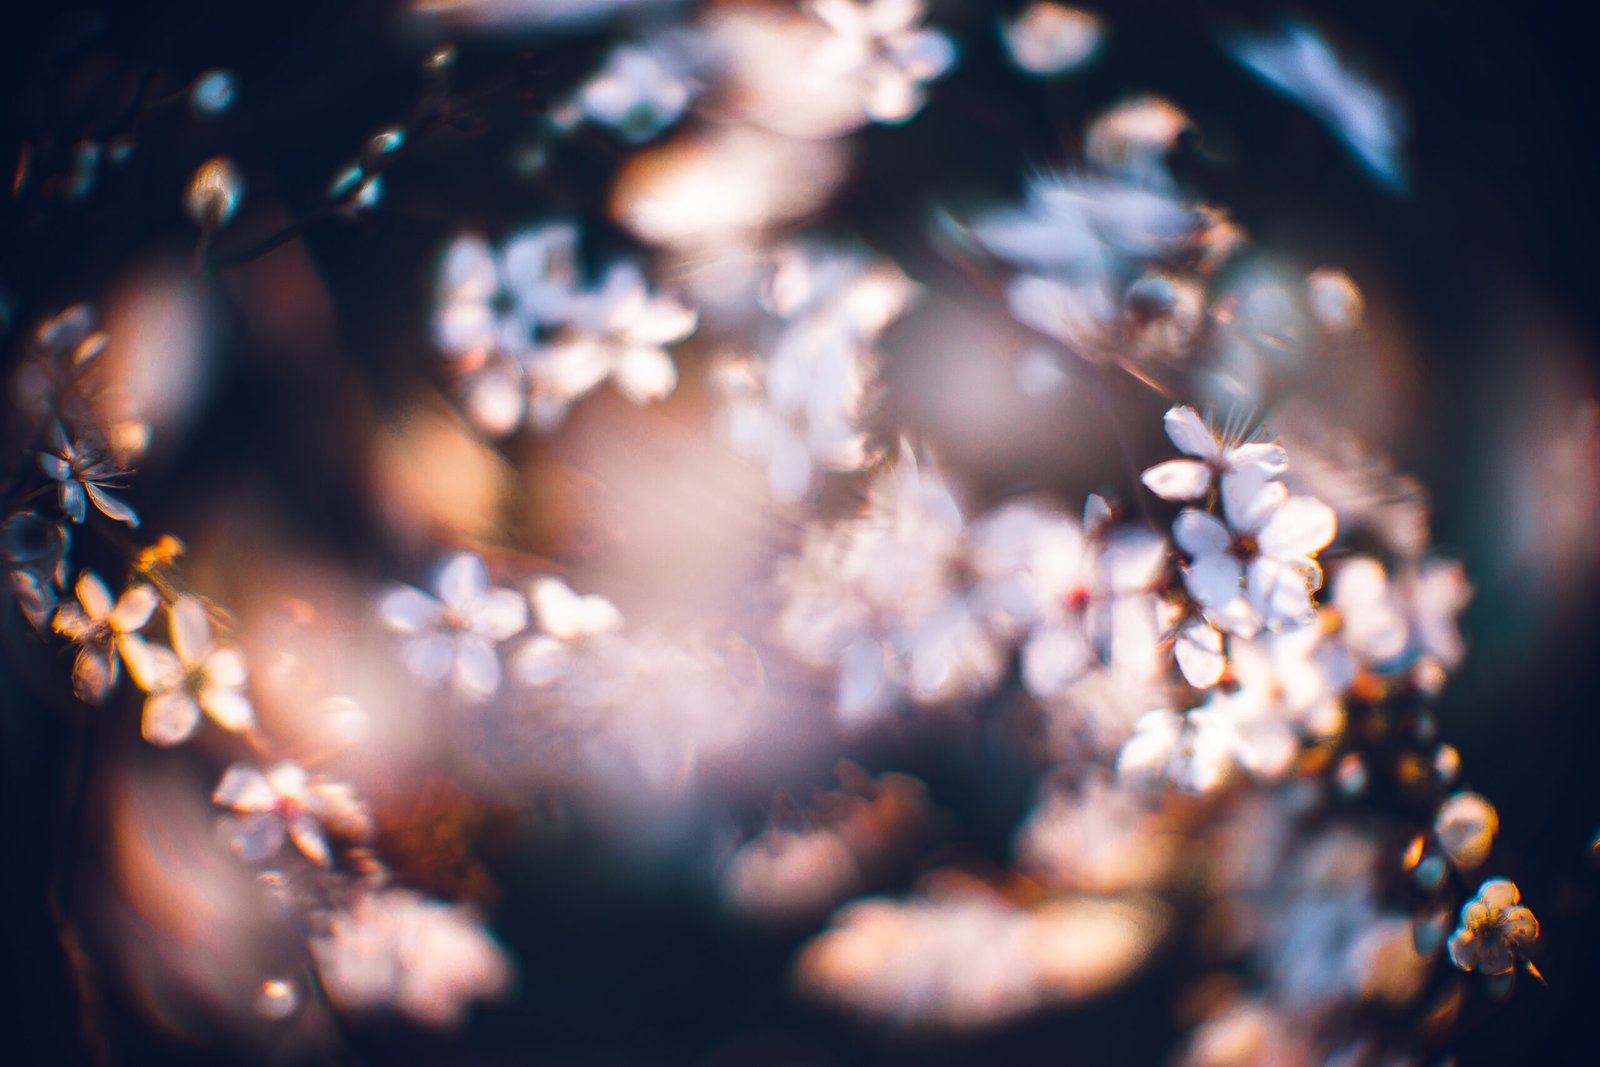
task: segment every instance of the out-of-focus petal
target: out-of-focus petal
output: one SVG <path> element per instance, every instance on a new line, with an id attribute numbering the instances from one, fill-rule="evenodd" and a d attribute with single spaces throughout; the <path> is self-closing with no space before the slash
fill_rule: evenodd
<path id="1" fill-rule="evenodd" d="M 245 696 L 237 689 L 212 686 L 201 692 L 199 700 L 206 713 L 221 727 L 232 732 L 239 732 L 253 727 L 255 723 L 253 708 Z"/>
<path id="2" fill-rule="evenodd" d="M 176 655 L 170 650 L 161 646 L 150 644 L 136 637 L 126 636 L 118 640 L 118 647 L 134 681 L 141 689 L 150 692 L 174 686 L 181 676 L 182 666 Z"/>
<path id="3" fill-rule="evenodd" d="M 463 635 L 457 640 L 453 678 L 457 690 L 465 695 L 475 697 L 489 697 L 499 689 L 502 675 L 499 659 L 493 647 L 485 641 L 472 635 Z"/>
<path id="4" fill-rule="evenodd" d="M 198 597 L 182 597 L 169 610 L 169 619 L 173 649 L 185 665 L 197 663 L 205 657 L 211 642 L 211 628 L 204 603 Z"/>
<path id="5" fill-rule="evenodd" d="M 1210 486 L 1212 474 L 1210 467 L 1200 460 L 1175 459 L 1161 463 L 1145 471 L 1141 479 L 1144 485 L 1159 497 L 1171 501 L 1192 501 L 1204 496 Z"/>
<path id="6" fill-rule="evenodd" d="M 527 625 L 528 613 L 527 601 L 511 589 L 489 589 L 476 604 L 470 622 L 471 629 L 476 633 L 492 641 L 501 641 L 521 631 Z"/>
<path id="7" fill-rule="evenodd" d="M 218 647 L 205 661 L 205 673 L 209 684 L 229 688 L 240 688 L 247 680 L 247 665 L 242 653 L 237 647 L 230 645 Z"/>
<path id="8" fill-rule="evenodd" d="M 1337 530 L 1337 518 L 1332 508 L 1310 497 L 1299 496 L 1290 498 L 1274 511 L 1260 531 L 1258 542 L 1263 553 L 1282 559 L 1309 556 L 1327 546 L 1335 537 Z"/>
<path id="9" fill-rule="evenodd" d="M 1195 688 L 1205 689 L 1215 685 L 1221 678 L 1226 665 L 1221 634 L 1203 621 L 1194 621 L 1185 626 L 1177 635 L 1174 650 L 1177 662 L 1186 681 Z"/>
<path id="10" fill-rule="evenodd" d="M 1219 457 L 1220 447 L 1215 437 L 1200 416 L 1192 407 L 1176 406 L 1167 412 L 1164 418 L 1165 430 L 1172 441 L 1183 453 L 1209 461 Z"/>
<path id="11" fill-rule="evenodd" d="M 478 599 L 483 596 L 488 586 L 488 576 L 483 561 L 471 553 L 460 553 L 448 560 L 441 570 L 437 580 L 437 589 L 443 603 L 464 617 L 470 614 Z"/>
<path id="12" fill-rule="evenodd" d="M 213 793 L 212 799 L 214 803 L 241 812 L 264 812 L 272 810 L 278 799 L 277 792 L 259 768 L 247 763 L 234 763 L 227 768 Z"/>
<path id="13" fill-rule="evenodd" d="M 1198 561 L 1202 558 L 1223 555 L 1231 544 L 1231 535 L 1222 522 L 1208 513 L 1196 510 L 1184 510 L 1174 522 L 1173 529 L 1174 539 L 1183 551 Z"/>
<path id="14" fill-rule="evenodd" d="M 182 743 L 192 735 L 200 719 L 200 708 L 193 698 L 181 690 L 171 689 L 152 694 L 145 703 L 141 727 L 142 736 L 150 743 L 166 747 Z"/>
<path id="15" fill-rule="evenodd" d="M 384 595 L 379 604 L 379 615 L 390 628 L 402 634 L 416 634 L 431 628 L 438 622 L 442 609 L 438 601 L 410 586 L 399 586 Z"/>
<path id="16" fill-rule="evenodd" d="M 115 631 L 122 633 L 131 633 L 140 629 L 148 623 L 160 601 L 159 596 L 151 586 L 141 584 L 129 588 L 121 597 L 111 612 L 108 620 Z"/>
<path id="17" fill-rule="evenodd" d="M 300 852 L 315 865 L 325 868 L 331 864 L 331 851 L 321 827 L 317 820 L 309 815 L 301 815 L 289 821 L 287 828 L 288 835 Z"/>
<path id="18" fill-rule="evenodd" d="M 84 610 L 95 620 L 105 620 L 111 615 L 113 604 L 109 591 L 105 585 L 93 572 L 86 570 L 81 573 L 75 586 L 75 592 Z"/>
<path id="19" fill-rule="evenodd" d="M 672 358 L 661 348 L 640 345 L 628 347 L 621 352 L 612 373 L 613 381 L 627 399 L 638 406 L 661 400 L 672 393 L 678 382 L 678 373 Z"/>

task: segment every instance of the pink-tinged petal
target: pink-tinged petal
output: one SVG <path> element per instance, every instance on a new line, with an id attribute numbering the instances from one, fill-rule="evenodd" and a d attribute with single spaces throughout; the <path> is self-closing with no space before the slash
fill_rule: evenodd
<path id="1" fill-rule="evenodd" d="M 208 684 L 227 688 L 240 688 L 245 683 L 247 676 L 247 666 L 243 654 L 236 646 L 227 645 L 216 648 L 205 661 L 204 666 Z"/>
<path id="2" fill-rule="evenodd" d="M 1112 510 L 1106 499 L 1098 494 L 1090 494 L 1086 500 L 1083 518 L 1083 528 L 1085 533 L 1091 537 L 1097 535 L 1112 519 Z"/>
<path id="3" fill-rule="evenodd" d="M 114 606 L 109 591 L 105 585 L 93 572 L 85 570 L 80 575 L 75 587 L 75 592 L 85 612 L 95 620 L 106 620 L 111 614 Z"/>
<path id="4" fill-rule="evenodd" d="M 1337 517 L 1333 509 L 1320 501 L 1304 496 L 1290 497 L 1281 507 L 1275 510 L 1260 531 L 1259 544 L 1265 554 L 1281 559 L 1287 559 L 1310 556 L 1330 544 L 1337 534 Z"/>
<path id="5" fill-rule="evenodd" d="M 621 352 L 612 371 L 612 378 L 618 389 L 633 404 L 642 405 L 659 401 L 672 393 L 678 383 L 678 372 L 672 359 L 663 349 L 644 346 L 631 346 Z"/>
<path id="6" fill-rule="evenodd" d="M 1055 695 L 1084 674 L 1091 662 L 1091 651 L 1079 626 L 1056 626 L 1043 627 L 1032 635 L 1023 647 L 1021 661 L 1023 682 L 1030 693 L 1042 699 Z"/>
<path id="7" fill-rule="evenodd" d="M 150 644 L 134 636 L 124 636 L 117 641 L 118 648 L 136 684 L 148 693 L 173 688 L 181 680 L 182 666 L 176 655 L 170 650 L 162 646 Z"/>
<path id="8" fill-rule="evenodd" d="M 539 635 L 526 642 L 515 655 L 512 668 L 515 678 L 524 685 L 540 687 L 551 684 L 560 678 L 570 659 L 571 652 L 564 642 L 548 635 Z"/>
<path id="9" fill-rule="evenodd" d="M 124 523 L 131 528 L 137 528 L 140 524 L 140 520 L 135 510 L 129 505 L 104 490 L 92 481 L 84 482 L 89 497 L 101 512 L 113 520 Z"/>
<path id="10" fill-rule="evenodd" d="M 265 776 L 275 792 L 281 797 L 299 804 L 311 804 L 314 799 L 309 789 L 310 776 L 303 766 L 292 760 L 281 760 L 266 770 Z"/>
<path id="11" fill-rule="evenodd" d="M 331 852 L 320 825 L 314 817 L 307 815 L 302 815 L 290 821 L 287 829 L 289 837 L 301 853 L 316 866 L 325 868 L 331 865 Z"/>
<path id="12" fill-rule="evenodd" d="M 1274 443 L 1257 442 L 1243 444 L 1233 449 L 1227 456 L 1227 463 L 1229 467 L 1236 470 L 1253 466 L 1269 476 L 1282 475 L 1287 469 L 1287 453 L 1281 445 Z"/>
<path id="13" fill-rule="evenodd" d="M 497 642 L 510 637 L 524 629 L 528 621 L 528 603 L 521 595 L 509 589 L 497 588 L 488 590 L 477 602 L 469 620 L 470 630 L 489 640 Z"/>
<path id="14" fill-rule="evenodd" d="M 1214 516 L 1205 512 L 1191 509 L 1183 512 L 1174 520 L 1173 530 L 1174 538 L 1180 548 L 1191 557 L 1197 560 L 1208 557 L 1225 555 L 1233 539 L 1226 526 Z"/>
<path id="15" fill-rule="evenodd" d="M 448 607 L 463 616 L 468 616 L 488 588 L 488 575 L 483 561 L 475 555 L 468 553 L 461 553 L 450 558 L 439 572 L 436 585 L 441 600 Z"/>
<path id="16" fill-rule="evenodd" d="M 502 674 L 499 659 L 492 646 L 480 639 L 471 635 L 461 635 L 456 643 L 453 679 L 456 690 L 469 697 L 485 698 L 494 694 L 499 688 Z"/>
<path id="17" fill-rule="evenodd" d="M 59 482 L 59 503 L 63 511 L 73 522 L 82 523 L 86 515 L 86 501 L 83 484 L 75 480 L 68 479 Z"/>
<path id="18" fill-rule="evenodd" d="M 246 697 L 238 689 L 213 686 L 202 691 L 199 700 L 205 711 L 219 726 L 231 732 L 240 732 L 253 727 L 255 723 L 253 708 Z"/>
<path id="19" fill-rule="evenodd" d="M 1174 648 L 1175 658 L 1186 681 L 1195 688 L 1204 689 L 1214 686 L 1221 679 L 1226 665 L 1221 634 L 1202 620 L 1188 623 L 1177 635 Z"/>
<path id="20" fill-rule="evenodd" d="M 1168 710 L 1155 710 L 1143 714 L 1136 723 L 1133 734 L 1122 747 L 1116 762 L 1116 770 L 1119 777 L 1147 785 L 1158 783 L 1167 777 L 1167 769 L 1182 738 L 1184 720 Z"/>
<path id="21" fill-rule="evenodd" d="M 103 623 L 84 612 L 77 604 L 66 603 L 59 607 L 51 624 L 55 632 L 74 642 L 79 642 L 104 637 Z"/>
<path id="22" fill-rule="evenodd" d="M 115 686 L 119 673 L 118 663 L 108 642 L 100 642 L 80 649 L 75 661 L 72 680 L 74 692 L 80 700 L 92 704 L 101 704 Z"/>
<path id="23" fill-rule="evenodd" d="M 211 628 L 204 603 L 196 597 L 183 597 L 169 609 L 169 622 L 174 652 L 184 664 L 194 664 L 203 660 L 209 651 L 211 640 Z"/>
<path id="24" fill-rule="evenodd" d="M 405 635 L 417 634 L 431 629 L 437 624 L 443 609 L 437 600 L 410 586 L 398 586 L 384 595 L 378 606 L 379 615 L 390 629 Z"/>
<path id="25" fill-rule="evenodd" d="M 1221 480 L 1223 512 L 1228 523 L 1233 529 L 1247 533 L 1258 531 L 1276 509 L 1281 506 L 1287 496 L 1287 490 L 1282 483 L 1271 479 L 1264 471 L 1257 467 L 1247 467 L 1226 473 Z"/>
<path id="26" fill-rule="evenodd" d="M 169 747 L 182 743 L 193 734 L 200 719 L 200 707 L 190 695 L 178 689 L 170 689 L 152 694 L 145 703 L 141 727 L 142 734 L 147 741 L 158 746 Z"/>
<path id="27" fill-rule="evenodd" d="M 1164 462 L 1148 469 L 1143 474 L 1141 480 L 1148 489 L 1163 499 L 1171 501 L 1191 501 L 1202 497 L 1210 487 L 1212 475 L 1211 469 L 1202 461 L 1178 459 Z"/>
<path id="28" fill-rule="evenodd" d="M 1184 572 L 1185 583 L 1191 595 L 1208 610 L 1221 610 L 1241 594 L 1242 572 L 1237 560 L 1226 554 L 1198 556 Z"/>
<path id="29" fill-rule="evenodd" d="M 613 370 L 612 349 L 592 336 L 585 334 L 575 334 L 559 338 L 544 350 L 541 358 L 531 366 L 531 386 L 534 390 L 536 399 L 541 392 L 547 392 L 566 402 L 587 394 L 598 386 Z"/>
<path id="30" fill-rule="evenodd" d="M 1219 458 L 1220 446 L 1205 422 L 1192 407 L 1176 406 L 1169 410 L 1164 417 L 1165 429 L 1172 442 L 1185 454 L 1209 461 Z"/>
<path id="31" fill-rule="evenodd" d="M 237 762 L 227 768 L 213 793 L 212 799 L 215 804 L 240 812 L 255 813 L 271 811 L 280 797 L 265 775 L 255 766 L 247 763 Z"/>
<path id="32" fill-rule="evenodd" d="M 863 100 L 864 109 L 870 118 L 880 123 L 898 123 L 907 120 L 919 110 L 923 101 L 923 94 L 917 82 L 890 64 L 877 64 L 870 70 Z"/>
<path id="33" fill-rule="evenodd" d="M 141 584 L 129 588 L 118 601 L 108 617 L 113 630 L 119 633 L 131 633 L 140 629 L 148 623 L 160 601 L 159 594 L 150 586 Z"/>
<path id="34" fill-rule="evenodd" d="M 897 65 L 915 81 L 924 82 L 937 78 L 952 66 L 956 58 L 956 48 L 952 41 L 942 33 L 932 30 L 923 30 L 892 43 L 889 49 Z"/>

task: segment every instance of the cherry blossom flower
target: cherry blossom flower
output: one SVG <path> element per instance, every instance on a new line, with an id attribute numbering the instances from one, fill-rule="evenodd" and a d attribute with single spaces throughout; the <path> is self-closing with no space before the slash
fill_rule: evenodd
<path id="1" fill-rule="evenodd" d="M 1299 744 L 1291 725 L 1250 696 L 1214 693 L 1206 704 L 1180 714 L 1162 708 L 1143 715 L 1116 760 L 1119 778 L 1146 789 L 1166 783 L 1185 792 L 1206 793 L 1220 786 L 1235 769 L 1269 781 L 1282 775 L 1289 768 Z"/>
<path id="2" fill-rule="evenodd" d="M 137 512 L 107 491 L 107 487 L 117 488 L 116 481 L 127 474 L 110 456 L 104 442 L 95 434 L 83 434 L 75 441 L 69 439 L 61 423 L 57 421 L 50 426 L 48 450 L 37 453 L 38 461 L 43 472 L 58 483 L 59 502 L 64 513 L 75 523 L 82 523 L 86 516 L 86 500 L 93 503 L 107 517 L 135 528 L 140 524 Z"/>
<path id="3" fill-rule="evenodd" d="M 471 908 L 430 900 L 406 889 L 388 889 L 359 897 L 348 908 L 331 916 L 327 933 L 309 942 L 322 980 L 335 1004 L 344 1010 L 361 1011 L 392 1006 L 416 1022 L 439 1029 L 459 1026 L 471 1001 L 501 996 L 512 980 L 511 965 Z"/>
<path id="4" fill-rule="evenodd" d="M 1178 449 L 1194 459 L 1168 460 L 1145 471 L 1141 480 L 1156 495 L 1170 501 L 1192 501 L 1201 499 L 1209 492 L 1215 480 L 1226 481 L 1243 470 L 1255 470 L 1269 476 L 1281 475 L 1287 467 L 1287 456 L 1281 445 L 1264 442 L 1233 442 L 1237 434 L 1228 431 L 1214 432 L 1191 407 L 1175 406 L 1166 413 L 1165 422 L 1167 433 Z"/>
<path id="5" fill-rule="evenodd" d="M 1540 936 L 1540 925 L 1530 909 L 1521 904 L 1520 892 L 1514 883 L 1506 879 L 1493 879 L 1482 883 L 1476 896 L 1462 906 L 1459 926 L 1451 937 L 1448 946 L 1452 961 L 1463 971 L 1477 971 L 1491 976 L 1511 973 L 1521 963 L 1526 964 L 1526 954 Z"/>
<path id="6" fill-rule="evenodd" d="M 64 585 L 67 572 L 65 559 L 71 540 L 69 528 L 60 521 L 50 521 L 30 510 L 11 514 L 0 527 L 0 561 L 4 566 L 7 586 L 25 615 L 36 629 L 44 630 L 59 602 L 59 589 Z"/>
<path id="7" fill-rule="evenodd" d="M 530 597 L 536 625 L 542 632 L 532 638 L 519 649 L 514 660 L 513 673 L 523 684 L 539 686 L 548 684 L 560 676 L 572 656 L 591 639 L 615 633 L 624 625 L 621 613 L 608 599 L 595 594 L 579 595 L 558 578 L 542 576 L 531 584 Z"/>
<path id="8" fill-rule="evenodd" d="M 1224 479 L 1222 495 L 1225 522 L 1204 511 L 1184 510 L 1173 523 L 1174 538 L 1190 559 L 1184 571 L 1185 585 L 1214 626 L 1247 638 L 1263 625 L 1275 630 L 1305 624 L 1313 614 L 1311 595 L 1321 585 L 1321 569 L 1314 556 L 1334 538 L 1338 521 L 1332 509 L 1311 497 L 1289 495 L 1282 482 L 1272 481 L 1260 467 L 1247 467 Z"/>
<path id="9" fill-rule="evenodd" d="M 359 840 L 372 832 L 371 817 L 348 785 L 309 774 L 300 764 L 286 760 L 262 769 L 248 763 L 234 763 L 227 768 L 213 794 L 213 802 L 238 814 L 229 827 L 232 845 L 247 861 L 258 862 L 276 855 L 287 839 L 313 864 L 326 868 L 333 861 L 325 827 L 346 839 Z"/>
<path id="10" fill-rule="evenodd" d="M 449 676 L 455 689 L 465 697 L 482 699 L 498 691 L 503 673 L 495 645 L 521 631 L 527 623 L 527 602 L 513 590 L 489 587 L 487 571 L 480 557 L 464 552 L 449 559 L 440 569 L 436 583 L 437 599 L 410 586 L 400 585 L 383 596 L 378 613 L 392 630 L 404 636 L 405 657 L 412 672 L 428 681 L 437 682 Z"/>
<path id="11" fill-rule="evenodd" d="M 469 235 L 457 238 L 447 250 L 440 268 L 438 308 L 435 321 L 436 339 L 447 352 L 461 354 L 492 347 L 519 357 L 530 352 L 536 330 L 566 322 L 577 290 L 577 228 L 570 223 L 558 222 L 526 229 L 510 238 L 498 253 L 481 238 Z"/>
<path id="12" fill-rule="evenodd" d="M 116 684 L 120 675 L 119 642 L 146 626 L 160 601 L 154 589 L 144 583 L 132 585 L 114 603 L 106 586 L 93 572 L 83 571 L 76 584 L 77 605 L 65 604 L 57 611 L 53 624 L 55 631 L 80 646 L 73 670 L 73 686 L 79 698 L 91 703 L 101 703 Z"/>
<path id="13" fill-rule="evenodd" d="M 877 123 L 902 123 L 922 108 L 925 84 L 936 79 L 952 66 L 957 55 L 954 43 L 940 31 L 918 28 L 924 12 L 924 0 L 811 0 L 809 12 L 832 33 L 810 57 L 818 69 L 857 83 L 865 113 Z"/>
<path id="14" fill-rule="evenodd" d="M 624 44 L 613 50 L 600 70 L 579 88 L 575 101 L 581 112 L 634 144 L 648 141 L 675 123 L 687 109 L 697 89 L 688 76 L 687 57 L 665 49 L 658 40 L 650 45 Z"/>
<path id="15" fill-rule="evenodd" d="M 642 270 L 628 262 L 613 265 L 601 286 L 574 299 L 568 328 L 530 362 L 531 393 L 529 415 L 535 427 L 548 430 L 558 427 L 571 405 L 609 379 L 630 402 L 640 406 L 666 398 L 677 386 L 678 371 L 666 347 L 689 336 L 696 329 L 697 312 L 670 298 L 650 293 Z"/>
<path id="16" fill-rule="evenodd" d="M 235 733 L 255 727 L 254 711 L 243 691 L 247 675 L 244 657 L 236 645 L 214 642 L 205 603 L 196 597 L 183 597 L 167 609 L 173 648 L 151 644 L 137 637 L 124 635 L 118 646 L 132 678 L 148 694 L 143 713 L 142 734 L 155 745 L 172 746 L 187 740 L 198 727 L 202 712 L 224 729 Z"/>
<path id="17" fill-rule="evenodd" d="M 1453 795 L 1441 806 L 1434 819 L 1434 833 L 1445 853 L 1459 870 L 1472 870 L 1482 865 L 1488 858 L 1498 827 L 1498 815 L 1493 805 L 1477 793 L 1461 792 Z"/>

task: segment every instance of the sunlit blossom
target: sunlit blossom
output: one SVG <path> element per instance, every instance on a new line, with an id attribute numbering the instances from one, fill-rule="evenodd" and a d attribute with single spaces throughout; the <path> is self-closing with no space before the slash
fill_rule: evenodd
<path id="1" fill-rule="evenodd" d="M 198 727 L 202 712 L 225 730 L 237 733 L 255 726 L 254 710 L 244 691 L 247 673 L 245 659 L 238 646 L 214 640 L 205 602 L 195 597 L 185 597 L 168 607 L 168 619 L 172 644 L 171 649 L 129 636 L 118 644 L 132 679 L 148 694 L 144 707 L 142 731 L 145 738 L 155 745 L 172 746 L 187 740 Z"/>
<path id="2" fill-rule="evenodd" d="M 437 599 L 410 586 L 398 586 L 383 596 L 378 614 L 392 630 L 403 636 L 406 662 L 419 677 L 436 682 L 449 677 L 456 691 L 469 698 L 484 698 L 498 691 L 503 673 L 495 645 L 521 631 L 527 623 L 528 603 L 513 590 L 489 587 L 487 570 L 479 557 L 461 553 L 442 564 L 436 581 Z"/>
<path id="3" fill-rule="evenodd" d="M 80 698 L 92 703 L 101 703 L 118 682 L 120 670 L 119 642 L 145 627 L 160 602 L 154 588 L 142 583 L 132 585 L 114 601 L 105 585 L 93 572 L 83 571 L 74 587 L 79 603 L 63 605 L 56 614 L 52 625 L 57 632 L 80 646 L 73 672 L 74 689 Z"/>

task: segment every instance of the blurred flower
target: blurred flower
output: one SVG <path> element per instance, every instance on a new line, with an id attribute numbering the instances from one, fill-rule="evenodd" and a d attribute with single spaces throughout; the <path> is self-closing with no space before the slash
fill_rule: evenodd
<path id="1" fill-rule="evenodd" d="M 128 472 L 120 469 L 111 457 L 107 445 L 95 434 L 83 434 L 75 441 L 69 439 L 62 424 L 58 421 L 50 425 L 48 450 L 37 453 L 39 465 L 46 475 L 57 482 L 60 507 L 73 522 L 82 523 L 86 516 L 86 497 L 107 517 L 135 528 L 139 525 L 139 518 L 133 509 L 106 491 L 107 487 L 116 488 L 116 480 L 126 476 Z"/>
<path id="2" fill-rule="evenodd" d="M 663 399 L 675 389 L 679 373 L 666 347 L 689 336 L 696 327 L 697 313 L 670 298 L 650 293 L 642 271 L 632 263 L 614 264 L 598 289 L 574 298 L 567 329 L 532 359 L 529 368 L 531 393 L 529 415 L 534 426 L 548 431 L 560 425 L 571 405 L 609 378 L 629 401 L 639 406 Z"/>
<path id="3" fill-rule="evenodd" d="M 1512 973 L 1539 937 L 1539 923 L 1530 910 L 1520 903 L 1520 892 L 1514 883 L 1505 879 L 1493 879 L 1483 883 L 1475 896 L 1463 906 L 1458 927 L 1450 939 L 1448 947 L 1452 961 L 1463 971 L 1477 971 L 1490 976 Z"/>
<path id="4" fill-rule="evenodd" d="M 151 644 L 135 636 L 124 636 L 119 646 L 132 679 L 149 694 L 144 706 L 142 735 L 153 744 L 170 747 L 186 740 L 198 726 L 202 710 L 223 729 L 238 732 L 255 726 L 254 711 L 243 691 L 246 679 L 246 663 L 237 646 L 214 643 L 205 603 L 196 597 L 183 597 L 167 609 L 173 649 Z"/>
<path id="5" fill-rule="evenodd" d="M 603 67 L 579 88 L 575 101 L 581 112 L 634 144 L 648 141 L 674 124 L 686 110 L 698 88 L 689 74 L 690 59 L 681 48 L 672 49 L 659 37 L 647 44 L 623 44 L 611 51 Z"/>
<path id="6" fill-rule="evenodd" d="M 820 73 L 856 83 L 866 115 L 878 123 L 898 123 L 908 120 L 921 108 L 924 94 L 923 85 L 939 77 L 955 62 L 957 51 L 953 41 L 938 31 L 918 28 L 924 11 L 923 0 L 811 0 L 807 10 L 832 33 L 830 37 L 808 57 Z"/>
<path id="7" fill-rule="evenodd" d="M 543 632 L 533 637 L 517 651 L 512 672 L 525 685 L 545 685 L 562 675 L 576 647 L 589 639 L 615 633 L 624 623 L 620 611 L 608 600 L 595 594 L 579 595 L 558 578 L 542 577 L 533 582 L 529 593 L 536 626 Z"/>
<path id="8" fill-rule="evenodd" d="M 65 557 L 71 541 L 68 527 L 59 521 L 48 520 L 30 510 L 11 514 L 0 527 L 0 560 L 4 563 L 8 588 L 17 601 L 19 607 L 35 628 L 43 629 L 50 619 L 59 600 L 58 588 L 65 583 Z"/>
<path id="9" fill-rule="evenodd" d="M 225 226 L 236 212 L 243 195 L 244 180 L 231 159 L 216 157 L 201 164 L 192 175 L 184 199 L 185 208 L 195 223 L 207 229 Z"/>
<path id="10" fill-rule="evenodd" d="M 1433 826 L 1435 835 L 1446 854 L 1459 870 L 1467 871 L 1481 866 L 1487 859 L 1498 829 L 1498 815 L 1493 805 L 1477 793 L 1459 792 L 1447 799 L 1436 813 Z"/>
<path id="11" fill-rule="evenodd" d="M 77 605 L 65 604 L 56 613 L 53 624 L 55 631 L 80 646 L 73 670 L 74 691 L 80 699 L 97 704 L 103 701 L 118 681 L 120 666 L 117 646 L 126 637 L 135 633 L 147 624 L 160 600 L 154 589 L 146 584 L 131 585 L 114 603 L 108 589 L 93 572 L 84 570 L 76 583 Z"/>
<path id="12" fill-rule="evenodd" d="M 1098 49 L 1102 36 L 1101 20 L 1085 10 L 1042 0 L 1035 0 L 1012 22 L 1002 22 L 1000 27 L 1001 39 L 1011 60 L 1024 72 L 1047 77 L 1066 72 L 1086 63 Z"/>
<path id="13" fill-rule="evenodd" d="M 331 916 L 328 933 L 309 942 L 322 979 L 335 1005 L 348 1012 L 393 1007 L 418 1023 L 437 1028 L 459 1026 L 471 1001 L 500 996 L 511 986 L 512 968 L 496 942 L 482 929 L 472 909 L 429 900 L 405 889 L 388 889 L 359 896 L 348 908 Z"/>
<path id="14" fill-rule="evenodd" d="M 359 840 L 371 833 L 372 820 L 350 786 L 309 774 L 300 764 L 286 760 L 263 769 L 247 763 L 234 763 L 227 768 L 213 794 L 213 802 L 238 814 L 229 823 L 229 838 L 237 853 L 253 863 L 269 859 L 279 851 L 287 837 L 313 865 L 329 867 L 332 857 L 324 826 L 346 839 Z"/>
<path id="15" fill-rule="evenodd" d="M 392 630 L 404 637 L 406 664 L 417 676 L 436 683 L 449 675 L 456 690 L 465 697 L 482 699 L 498 691 L 503 673 L 495 646 L 523 629 L 527 621 L 527 602 L 513 590 L 489 587 L 487 572 L 480 557 L 464 553 L 451 557 L 439 570 L 436 585 L 438 600 L 410 586 L 400 585 L 383 596 L 378 613 Z"/>

